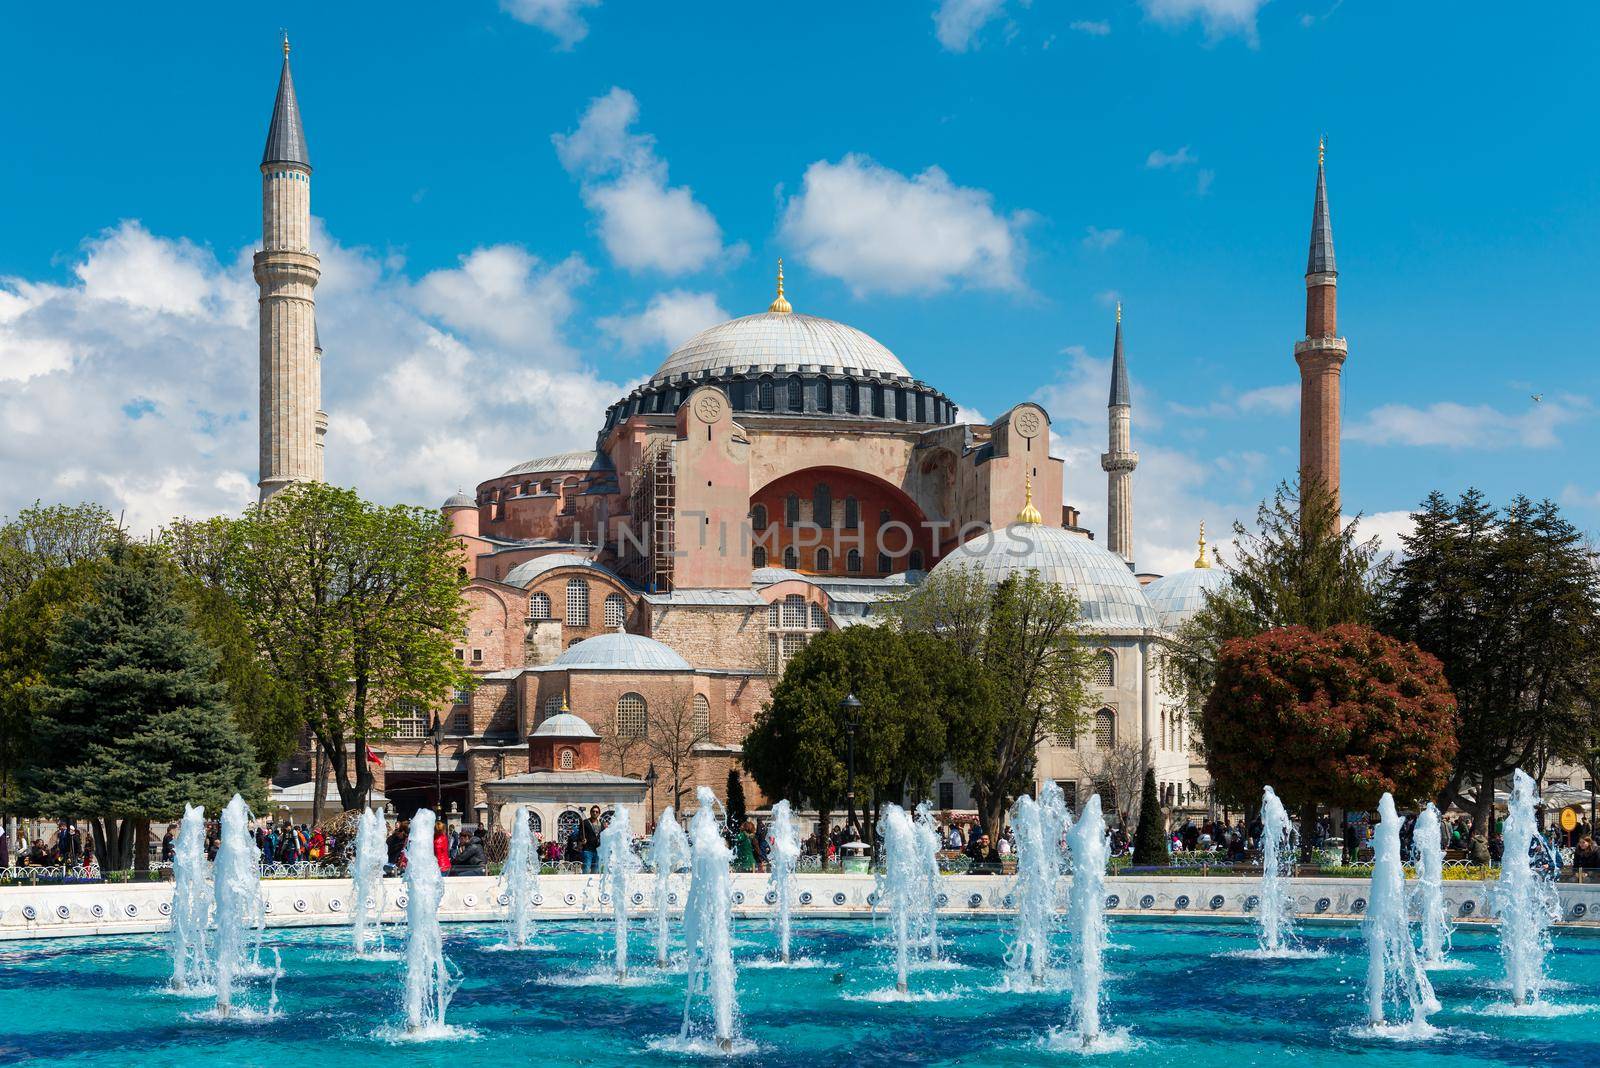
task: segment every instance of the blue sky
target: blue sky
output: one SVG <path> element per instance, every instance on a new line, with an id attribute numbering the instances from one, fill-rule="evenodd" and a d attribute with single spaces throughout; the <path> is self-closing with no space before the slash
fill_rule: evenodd
<path id="1" fill-rule="evenodd" d="M 1430 488 L 1556 496 L 1588 530 L 1600 525 L 1593 249 L 1600 225 L 1595 128 L 1597 11 L 1577 5 L 1550 19 L 1510 18 L 1501 4 L 1419 5 L 1337 0 L 1171 0 L 773 5 L 464 0 L 451 5 L 182 5 L 14 10 L 0 87 L 9 101 L 1 197 L 0 264 L 0 513 L 36 498 L 98 497 L 151 525 L 176 512 L 230 511 L 248 499 L 255 476 L 254 296 L 247 255 L 259 238 L 258 162 L 278 68 L 277 29 L 287 27 L 312 158 L 325 276 L 317 297 L 325 344 L 330 476 L 383 498 L 429 502 L 534 454 L 588 446 L 602 406 L 657 364 L 679 332 L 764 308 L 780 254 L 796 308 L 860 326 L 967 408 L 989 418 L 1031 396 L 1050 407 L 1069 466 L 1067 496 L 1100 526 L 1105 380 L 1114 299 L 1123 299 L 1136 400 L 1136 537 L 1142 562 L 1160 571 L 1181 565 L 1201 517 L 1218 530 L 1294 470 L 1293 343 L 1302 331 L 1304 266 L 1318 134 L 1326 133 L 1346 363 L 1345 500 L 1386 531 Z"/>

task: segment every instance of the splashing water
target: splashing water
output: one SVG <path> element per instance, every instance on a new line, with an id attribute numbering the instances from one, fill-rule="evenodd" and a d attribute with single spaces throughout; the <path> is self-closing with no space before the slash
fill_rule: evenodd
<path id="1" fill-rule="evenodd" d="M 931 802 L 923 801 L 916 806 L 914 824 L 916 832 L 917 858 L 925 884 L 921 892 L 921 903 L 923 910 L 922 933 L 931 961 L 936 962 L 940 959 L 940 946 L 938 932 L 938 898 L 942 882 L 938 856 L 942 838 L 933 816 Z"/>
<path id="2" fill-rule="evenodd" d="M 1055 928 L 1055 905 L 1059 875 L 1059 846 L 1047 839 L 1046 818 L 1042 805 L 1026 794 L 1018 798 L 1010 813 L 1017 849 L 1017 879 L 1012 892 L 1017 904 L 1014 935 L 1005 957 L 1011 988 L 1044 985 L 1050 962 L 1051 938 Z"/>
<path id="3" fill-rule="evenodd" d="M 639 871 L 642 866 L 632 847 L 631 813 L 626 805 L 618 804 L 608 825 L 602 833 L 598 857 L 601 867 L 603 892 L 609 895 L 613 914 L 613 949 L 615 973 L 620 978 L 626 978 L 628 963 L 628 880 L 630 875 Z"/>
<path id="4" fill-rule="evenodd" d="M 1440 818 L 1437 808 L 1430 801 L 1417 817 L 1413 832 L 1413 849 L 1417 871 L 1416 904 L 1421 926 L 1421 958 L 1425 965 L 1438 965 L 1445 962 L 1450 948 L 1450 920 L 1443 893 L 1443 842 Z"/>
<path id="5" fill-rule="evenodd" d="M 773 808 L 769 827 L 770 889 L 775 896 L 775 922 L 779 936 L 780 958 L 785 965 L 791 961 L 791 886 L 801 850 L 801 836 L 793 817 L 789 800 L 777 801 Z"/>
<path id="6" fill-rule="evenodd" d="M 1500 950 L 1514 1006 L 1521 1007 L 1540 1001 L 1545 981 L 1545 958 L 1550 946 L 1548 926 L 1559 913 L 1555 892 L 1548 870 L 1541 871 L 1535 860 L 1548 869 L 1547 846 L 1538 832 L 1535 816 L 1535 784 L 1528 775 L 1518 768 L 1513 776 L 1513 792 L 1504 826 L 1502 867 L 1491 897 L 1500 920 Z"/>
<path id="7" fill-rule="evenodd" d="M 693 1010 L 698 997 L 710 1002 L 713 1037 L 719 1051 L 732 1052 L 737 1032 L 736 976 L 731 947 L 731 889 L 730 868 L 732 853 L 724 841 L 716 812 L 716 798 L 708 787 L 697 788 L 698 809 L 690 824 L 692 875 L 684 917 L 684 935 L 687 954 L 686 998 L 679 1040 L 686 1043 L 694 1040 Z"/>
<path id="8" fill-rule="evenodd" d="M 199 806 L 186 806 L 181 822 L 173 859 L 174 887 L 171 914 L 172 989 L 183 994 L 207 989 L 211 983 L 211 964 L 207 941 L 213 891 L 210 885 L 210 868 L 205 855 L 205 828 L 204 809 Z"/>
<path id="9" fill-rule="evenodd" d="M 352 948 L 357 957 L 384 951 L 381 918 L 385 906 L 384 869 L 387 860 L 386 837 L 387 827 L 382 813 L 374 808 L 363 809 L 358 821 L 354 856 L 351 867 L 353 908 L 351 915 Z"/>
<path id="10" fill-rule="evenodd" d="M 1299 838 L 1280 800 L 1270 785 L 1263 789 L 1261 817 L 1263 827 L 1261 837 L 1262 872 L 1257 919 L 1259 944 L 1262 953 L 1273 954 L 1292 950 L 1295 942 L 1293 927 L 1294 914 L 1292 881 Z"/>
<path id="11" fill-rule="evenodd" d="M 531 825 L 525 805 L 517 805 L 513 811 L 511 836 L 506 859 L 500 878 L 501 888 L 508 900 L 506 946 L 513 949 L 527 948 L 533 935 L 532 907 L 534 895 L 538 892 L 539 862 L 532 835 Z"/>
<path id="12" fill-rule="evenodd" d="M 1400 822 L 1391 793 L 1385 792 L 1379 802 L 1380 821 L 1374 836 L 1374 861 L 1365 926 L 1368 954 L 1366 993 L 1369 1024 L 1376 1025 L 1388 1023 L 1387 1006 L 1392 1003 L 1403 1009 L 1403 1020 L 1414 1027 L 1425 1027 L 1427 1014 L 1440 1007 L 1415 951 L 1408 917 L 1400 842 Z"/>
<path id="13" fill-rule="evenodd" d="M 670 883 L 673 874 L 688 868 L 691 858 L 690 848 L 687 836 L 677 821 L 673 807 L 668 806 L 663 812 L 651 840 L 650 858 L 655 877 L 654 893 L 656 956 L 658 967 L 667 968 L 669 961 L 670 933 L 669 929 Z"/>
<path id="14" fill-rule="evenodd" d="M 908 973 L 914 945 L 921 940 L 920 926 L 925 923 L 931 901 L 927 900 L 929 886 L 925 866 L 921 838 L 911 816 L 901 807 L 891 803 L 884 806 L 879 821 L 883 844 L 883 866 L 877 877 L 877 901 L 875 907 L 887 911 L 895 953 L 896 991 L 902 995 L 908 992 Z"/>
<path id="15" fill-rule="evenodd" d="M 442 877 L 434 847 L 436 816 L 430 809 L 419 809 L 412 818 L 406 849 L 407 930 L 406 963 L 403 992 L 407 1032 L 414 1035 L 445 1034 L 446 1011 L 456 986 L 443 953 L 438 909 L 443 895 Z"/>
<path id="16" fill-rule="evenodd" d="M 1068 835 L 1073 871 L 1070 888 L 1068 917 L 1071 931 L 1071 1031 L 1085 1048 L 1092 1046 L 1101 1034 L 1100 992 L 1103 979 L 1103 961 L 1108 939 L 1107 923 L 1104 908 L 1105 874 L 1109 856 L 1106 826 L 1102 815 L 1100 798 L 1097 793 L 1088 799 L 1081 817 Z"/>
<path id="17" fill-rule="evenodd" d="M 260 888 L 259 853 L 249 829 L 251 814 L 244 800 L 236 793 L 225 808 L 221 820 L 221 838 L 213 874 L 216 934 L 215 972 L 216 1014 L 226 1018 L 234 1013 L 235 984 L 244 973 L 252 969 L 265 920 L 264 903 Z"/>

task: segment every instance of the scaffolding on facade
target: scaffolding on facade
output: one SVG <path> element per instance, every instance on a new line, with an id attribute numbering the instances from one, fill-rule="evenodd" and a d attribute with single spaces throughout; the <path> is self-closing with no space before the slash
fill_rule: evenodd
<path id="1" fill-rule="evenodd" d="M 627 568 L 649 589 L 658 592 L 669 592 L 673 587 L 676 501 L 672 438 L 660 438 L 647 447 L 633 473 L 630 511 L 634 526 L 634 536 L 643 542 L 647 554 L 637 565 Z"/>

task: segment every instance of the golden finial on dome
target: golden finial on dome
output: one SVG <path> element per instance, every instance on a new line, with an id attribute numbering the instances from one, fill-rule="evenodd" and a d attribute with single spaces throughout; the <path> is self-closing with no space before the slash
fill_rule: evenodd
<path id="1" fill-rule="evenodd" d="M 1029 525 L 1043 525 L 1043 520 L 1042 516 L 1033 503 L 1031 481 L 1031 477 L 1025 480 L 1025 504 L 1016 519 L 1016 524 Z"/>
<path id="2" fill-rule="evenodd" d="M 1197 569 L 1210 569 L 1210 565 L 1207 558 L 1207 545 L 1205 537 L 1205 524 L 1203 519 L 1200 524 L 1198 544 L 1198 555 L 1194 566 Z"/>
<path id="3" fill-rule="evenodd" d="M 560 713 L 565 714 L 570 712 L 567 695 L 564 691 L 562 697 L 562 702 L 560 708 Z"/>
<path id="4" fill-rule="evenodd" d="M 792 313 L 792 307 L 789 301 L 784 296 L 784 279 L 782 259 L 779 257 L 777 267 L 777 289 L 775 298 L 768 308 L 770 313 L 787 314 Z"/>

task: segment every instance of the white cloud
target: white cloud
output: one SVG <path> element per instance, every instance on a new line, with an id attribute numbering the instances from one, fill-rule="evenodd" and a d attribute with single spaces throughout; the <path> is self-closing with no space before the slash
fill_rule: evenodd
<path id="1" fill-rule="evenodd" d="M 1405 552 L 1401 537 L 1412 533 L 1416 526 L 1409 511 L 1397 510 L 1359 516 L 1343 515 L 1341 520 L 1346 524 L 1357 520 L 1357 537 L 1364 541 L 1375 536 L 1379 539 L 1379 555 L 1401 556 Z"/>
<path id="2" fill-rule="evenodd" d="M 1203 168 L 1197 172 L 1196 181 L 1196 194 L 1203 197 L 1208 194 L 1214 182 L 1215 176 L 1214 170 Z"/>
<path id="3" fill-rule="evenodd" d="M 1002 14 L 1006 0 L 940 0 L 932 19 L 935 23 L 935 34 L 942 47 L 951 52 L 962 53 L 977 46 L 977 37 L 984 26 Z"/>
<path id="4" fill-rule="evenodd" d="M 618 340 L 624 349 L 632 351 L 654 348 L 670 348 L 680 344 L 701 330 L 729 319 L 729 313 L 722 308 L 714 293 L 673 290 L 654 295 L 643 310 L 636 314 L 605 317 L 597 321 L 601 329 Z"/>
<path id="5" fill-rule="evenodd" d="M 1209 40 L 1214 42 L 1230 35 L 1240 35 L 1254 48 L 1258 41 L 1256 20 L 1258 13 L 1269 0 L 1140 0 L 1141 5 L 1152 20 L 1170 27 L 1183 26 L 1194 20 L 1200 22 Z"/>
<path id="6" fill-rule="evenodd" d="M 1070 23 L 1070 29 L 1093 36 L 1108 36 L 1111 32 L 1111 26 L 1107 20 L 1080 20 Z"/>
<path id="7" fill-rule="evenodd" d="M 1292 383 L 1273 386 L 1261 387 L 1241 393 L 1236 400 L 1237 409 L 1245 413 L 1258 413 L 1285 414 L 1298 410 L 1300 395 L 1300 385 Z"/>
<path id="8" fill-rule="evenodd" d="M 501 9 L 518 21 L 538 27 L 556 37 L 559 48 L 568 49 L 588 35 L 589 28 L 582 15 L 583 10 L 599 6 L 599 0 L 500 0 Z"/>
<path id="9" fill-rule="evenodd" d="M 1087 227 L 1083 243 L 1085 247 L 1102 251 L 1110 248 L 1119 242 L 1124 236 L 1124 230 L 1117 228 L 1102 229 L 1092 225 Z"/>
<path id="10" fill-rule="evenodd" d="M 1584 398 L 1557 397 L 1516 413 L 1504 412 L 1487 405 L 1465 405 L 1453 402 L 1437 402 L 1424 408 L 1400 404 L 1383 405 L 1370 412 L 1366 418 L 1346 428 L 1345 435 L 1352 440 L 1381 445 L 1399 445 L 1464 449 L 1547 448 L 1558 445 L 1557 429 L 1586 413 L 1591 407 Z"/>
<path id="11" fill-rule="evenodd" d="M 656 154 L 654 137 L 633 131 L 639 111 L 635 96 L 615 86 L 605 95 L 592 100 L 574 131 L 551 138 L 564 169 L 581 180 L 584 203 L 598 216 L 601 238 L 613 261 L 631 271 L 653 269 L 672 276 L 697 270 L 719 258 L 740 259 L 746 250 L 742 244 L 725 250 L 721 230 L 711 212 L 694 198 L 689 186 L 669 186 L 667 163 Z"/>
<path id="12" fill-rule="evenodd" d="M 936 165 L 909 178 L 862 155 L 850 153 L 838 162 L 816 161 L 807 168 L 801 192 L 789 200 L 783 211 L 781 237 L 808 267 L 847 283 L 858 297 L 872 293 L 936 293 L 958 284 L 974 288 L 1012 290 L 1022 289 L 1021 270 L 1026 251 L 1022 232 L 1031 217 L 1023 211 L 1004 216 L 995 210 L 990 192 L 956 185 Z"/>
<path id="13" fill-rule="evenodd" d="M 1175 151 L 1170 153 L 1162 150 L 1152 150 L 1146 158 L 1146 167 L 1150 169 L 1166 169 L 1183 167 L 1196 162 L 1197 157 L 1192 154 L 1188 145 L 1184 145 Z"/>
<path id="14" fill-rule="evenodd" d="M 8 279 L 0 283 L 0 461 L 0 514 L 11 514 L 34 499 L 99 500 L 142 534 L 178 515 L 234 513 L 255 498 L 258 396 L 256 302 L 248 249 L 225 261 L 185 240 L 150 234 L 134 221 L 89 239 L 68 283 Z M 330 412 L 327 477 L 381 501 L 435 504 L 459 485 L 470 486 L 524 459 L 590 441 L 604 409 L 623 389 L 573 364 L 563 333 L 573 303 L 552 293 L 566 264 L 544 269 L 515 246 L 497 246 L 463 256 L 462 267 L 413 282 L 400 263 L 341 245 L 318 226 L 313 239 L 323 261 L 317 313 L 324 347 L 324 407 Z M 542 309 L 498 330 L 489 321 L 520 298 Z"/>

